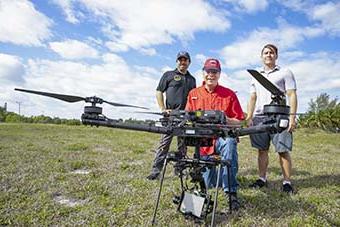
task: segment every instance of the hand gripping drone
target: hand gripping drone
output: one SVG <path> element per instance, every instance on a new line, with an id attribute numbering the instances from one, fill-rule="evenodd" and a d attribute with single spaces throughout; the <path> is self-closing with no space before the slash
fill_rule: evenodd
<path id="1" fill-rule="evenodd" d="M 213 201 L 206 188 L 202 177 L 202 173 L 206 167 L 218 167 L 218 174 L 221 166 L 226 166 L 228 170 L 228 177 L 230 181 L 230 162 L 221 160 L 217 157 L 216 159 L 207 161 L 200 158 L 200 147 L 207 146 L 212 146 L 212 140 L 221 137 L 235 137 L 264 132 L 276 133 L 281 132 L 288 127 L 289 119 L 289 106 L 285 105 L 285 94 L 268 80 L 255 70 L 248 70 L 249 73 L 272 94 L 272 102 L 264 107 L 264 115 L 268 118 L 260 125 L 245 128 L 227 124 L 227 120 L 223 112 L 214 110 L 206 111 L 187 111 L 179 110 L 168 113 L 155 113 L 163 115 L 160 119 L 160 125 L 152 124 L 140 124 L 124 123 L 119 120 L 109 118 L 102 114 L 102 108 L 95 105 L 105 103 L 119 107 L 128 107 L 148 109 L 144 107 L 105 101 L 97 96 L 87 97 L 83 97 L 15 88 L 14 90 L 46 96 L 73 103 L 73 102 L 84 101 L 92 105 L 85 106 L 81 119 L 84 125 L 101 126 L 142 131 L 163 134 L 169 134 L 174 136 L 183 137 L 187 146 L 195 146 L 194 158 L 181 157 L 175 152 L 169 152 L 164 164 L 163 171 L 161 175 L 160 186 L 158 193 L 152 220 L 152 224 L 155 224 L 156 216 L 162 188 L 167 163 L 171 161 L 175 163 L 175 168 L 179 168 L 179 175 L 181 183 L 182 195 L 174 198 L 174 202 L 178 204 L 178 210 L 186 216 L 189 216 L 199 220 L 204 220 L 208 214 L 212 212 L 211 226 L 214 226 L 214 218 L 217 205 L 218 187 L 217 183 L 214 201 Z M 189 177 L 194 186 L 190 188 L 184 178 Z M 231 209 L 231 201 L 229 197 L 229 206 Z M 220 174 L 216 178 L 219 183 Z"/>

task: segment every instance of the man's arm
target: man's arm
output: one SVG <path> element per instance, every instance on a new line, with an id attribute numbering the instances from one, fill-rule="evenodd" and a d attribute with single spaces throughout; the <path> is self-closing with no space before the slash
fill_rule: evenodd
<path id="1" fill-rule="evenodd" d="M 158 105 L 161 111 L 161 112 L 165 111 L 166 107 L 165 109 L 164 99 L 163 92 L 157 90 L 156 93 L 156 97 Z"/>
<path id="2" fill-rule="evenodd" d="M 254 111 L 257 98 L 257 96 L 255 92 L 252 92 L 249 101 L 247 105 L 247 115 L 245 120 L 247 121 L 247 122 L 248 127 L 251 123 Z"/>
<path id="3" fill-rule="evenodd" d="M 287 94 L 289 102 L 290 110 L 290 115 L 288 131 L 291 132 L 295 129 L 296 125 L 295 118 L 296 118 L 297 104 L 297 97 L 296 90 L 294 89 L 289 89 L 288 91 L 287 89 Z"/>

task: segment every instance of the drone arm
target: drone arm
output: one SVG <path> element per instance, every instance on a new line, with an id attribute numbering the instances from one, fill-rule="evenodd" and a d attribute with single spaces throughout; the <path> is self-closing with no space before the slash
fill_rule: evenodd
<path id="1" fill-rule="evenodd" d="M 246 135 L 259 133 L 266 132 L 276 132 L 277 130 L 276 124 L 270 124 L 266 125 L 262 125 L 254 126 L 246 128 L 242 128 L 236 129 L 231 133 L 234 134 L 236 136 L 242 136 Z"/>
<path id="2" fill-rule="evenodd" d="M 170 128 L 154 126 L 155 125 L 135 124 L 124 123 L 120 121 L 114 120 L 104 117 L 100 119 L 92 118 L 91 116 L 83 115 L 82 118 L 82 123 L 85 125 L 89 125 L 100 126 L 116 128 L 127 129 L 132 130 L 149 132 L 163 134 L 171 134 L 173 130 Z"/>

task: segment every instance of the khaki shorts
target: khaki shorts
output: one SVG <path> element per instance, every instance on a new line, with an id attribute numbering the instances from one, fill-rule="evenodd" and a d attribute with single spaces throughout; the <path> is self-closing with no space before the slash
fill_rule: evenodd
<path id="1" fill-rule="evenodd" d="M 270 145 L 270 141 L 272 141 L 272 143 L 275 147 L 275 151 L 278 152 L 288 152 L 292 150 L 293 141 L 293 137 L 291 132 L 284 130 L 283 132 L 275 134 L 264 133 L 252 134 L 250 135 L 250 139 L 252 147 L 256 148 L 259 150 L 269 150 Z M 253 126 L 255 126 L 260 124 L 266 119 L 263 117 L 256 117 L 256 115 L 253 119 Z"/>

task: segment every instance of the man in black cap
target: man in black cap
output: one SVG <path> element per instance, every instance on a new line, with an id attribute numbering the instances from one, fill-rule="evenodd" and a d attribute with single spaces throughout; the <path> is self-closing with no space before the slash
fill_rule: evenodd
<path id="1" fill-rule="evenodd" d="M 162 112 L 170 112 L 173 110 L 184 110 L 187 101 L 187 97 L 190 90 L 196 87 L 196 79 L 192 76 L 188 70 L 191 61 L 189 53 L 184 51 L 180 51 L 177 55 L 177 61 L 176 59 L 177 67 L 175 70 L 165 72 L 161 78 L 156 91 L 156 96 L 157 102 Z M 146 179 L 153 180 L 158 178 L 163 167 L 164 162 L 168 153 L 173 136 L 171 135 L 162 135 L 159 145 L 156 151 L 156 155 L 153 163 L 152 170 L 150 174 Z M 186 147 L 182 138 L 177 138 L 178 151 L 184 156 L 186 153 Z M 164 102 L 164 92 L 166 96 L 166 102 Z"/>

